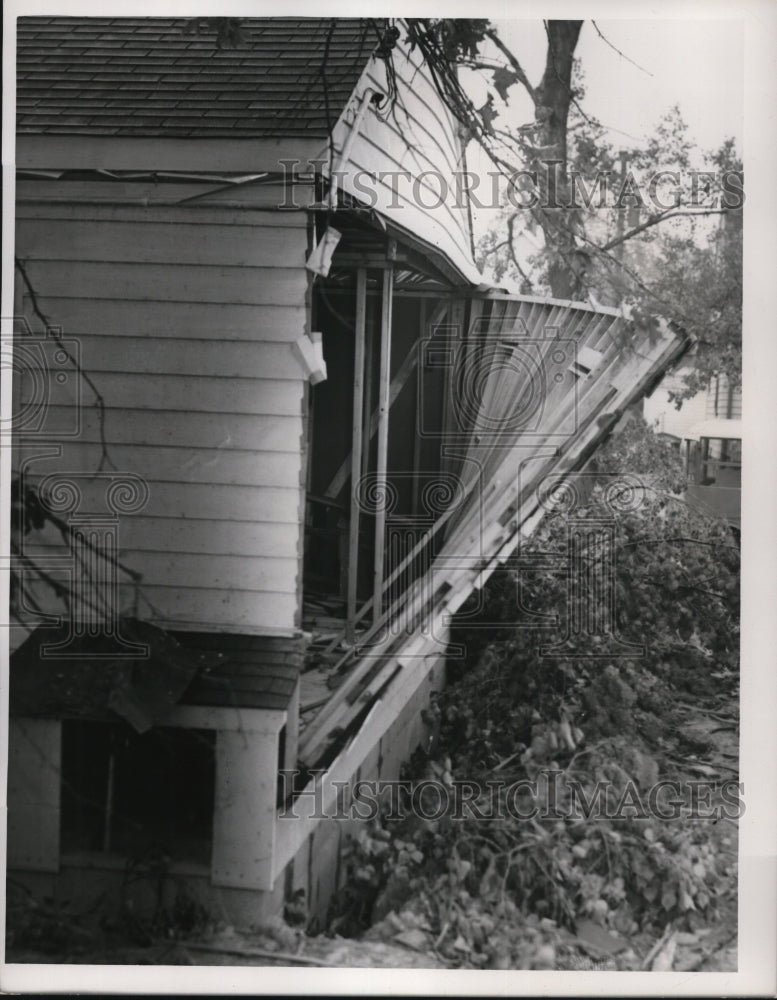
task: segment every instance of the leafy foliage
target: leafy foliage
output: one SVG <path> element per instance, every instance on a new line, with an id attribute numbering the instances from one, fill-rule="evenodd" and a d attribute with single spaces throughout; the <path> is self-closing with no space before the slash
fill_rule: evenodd
<path id="1" fill-rule="evenodd" d="M 465 606 L 455 641 L 466 643 L 467 655 L 442 698 L 439 749 L 431 761 L 417 754 L 414 773 L 455 790 L 459 781 L 475 789 L 465 810 L 428 821 L 412 814 L 399 821 L 386 816 L 361 833 L 352 846 L 350 879 L 342 914 L 358 915 L 354 925 L 341 916 L 338 931 L 356 933 L 378 920 L 370 934 L 390 934 L 416 948 L 424 943 L 453 965 L 493 968 L 569 968 L 579 961 L 577 934 L 589 925 L 620 942 L 618 968 L 640 967 L 628 939 L 658 936 L 668 923 L 692 931 L 713 919 L 727 901 L 724 876 L 731 872 L 730 855 L 711 835 L 712 824 L 694 818 L 694 802 L 681 794 L 674 814 L 663 820 L 648 803 L 658 780 L 688 777 L 709 745 L 682 733 L 685 699 L 713 689 L 718 697 L 735 698 L 738 684 L 738 546 L 725 524 L 703 519 L 674 494 L 681 475 L 676 454 L 635 416 L 612 437 L 589 469 L 592 486 L 581 502 L 592 523 L 613 513 L 604 500 L 609 472 L 639 473 L 646 487 L 642 504 L 615 517 L 617 626 L 623 640 L 645 643 L 645 656 L 594 658 L 603 637 L 583 634 L 569 655 L 543 656 L 540 649 L 558 636 L 558 629 L 516 629 L 517 579 L 523 607 L 566 618 L 568 595 L 566 574 L 547 568 L 509 568 L 489 583 L 480 617 L 491 626 L 473 628 Z M 550 515 L 521 554 L 521 558 L 566 554 L 567 518 Z M 731 802 L 721 782 L 714 801 Z M 504 779 L 496 790 L 487 782 Z"/>

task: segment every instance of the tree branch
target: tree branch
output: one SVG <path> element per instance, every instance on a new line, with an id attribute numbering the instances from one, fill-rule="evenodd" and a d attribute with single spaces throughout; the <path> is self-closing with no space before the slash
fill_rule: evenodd
<path id="1" fill-rule="evenodd" d="M 63 342 L 60 335 L 55 332 L 57 330 L 40 308 L 36 292 L 31 282 L 25 267 L 19 258 L 15 256 L 15 264 L 21 275 L 32 305 L 33 311 L 46 330 L 52 332 L 54 339 L 73 365 L 78 374 L 90 388 L 94 395 L 98 413 L 100 436 L 101 456 L 97 471 L 101 472 L 107 464 L 113 469 L 117 469 L 109 455 L 105 432 L 105 401 L 91 377 L 81 366 Z"/>
<path id="2" fill-rule="evenodd" d="M 512 213 L 508 218 L 507 222 L 508 228 L 508 240 L 507 240 L 510 257 L 516 269 L 531 290 L 532 285 L 532 281 L 526 274 L 518 261 L 514 246 L 514 229 L 517 213 Z"/>
<path id="3" fill-rule="evenodd" d="M 531 98 L 534 104 L 537 105 L 537 97 L 536 92 L 530 83 L 523 69 L 517 59 L 510 50 L 497 35 L 496 29 L 491 28 L 486 31 L 486 36 L 491 40 L 507 59 L 511 67 Z"/>
<path id="4" fill-rule="evenodd" d="M 591 23 L 599 36 L 606 44 L 628 62 L 649 76 L 652 77 L 655 75 L 627 56 L 611 42 L 606 38 L 597 25 L 596 21 L 592 20 Z"/>
<path id="5" fill-rule="evenodd" d="M 649 216 L 647 220 L 621 236 L 612 240 L 598 249 L 608 251 L 632 238 L 636 235 L 666 220 L 679 217 L 727 214 L 728 209 L 710 209 L 697 211 L 687 210 L 674 211 L 670 209 L 663 212 Z"/>

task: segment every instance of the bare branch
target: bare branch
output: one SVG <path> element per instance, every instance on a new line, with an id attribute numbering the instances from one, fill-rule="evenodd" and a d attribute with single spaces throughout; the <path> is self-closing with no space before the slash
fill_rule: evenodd
<path id="1" fill-rule="evenodd" d="M 100 472 L 107 465 L 114 469 L 116 468 L 109 454 L 105 433 L 105 401 L 91 377 L 81 366 L 56 333 L 56 328 L 42 311 L 39 304 L 37 294 L 31 282 L 24 264 L 19 258 L 15 256 L 15 264 L 21 275 L 32 305 L 33 311 L 38 319 L 48 331 L 53 331 L 53 335 L 59 346 L 66 355 L 80 376 L 93 392 L 98 411 L 101 449 L 101 456 L 97 471 Z"/>
<path id="2" fill-rule="evenodd" d="M 483 257 L 486 257 L 498 252 L 501 249 L 509 245 L 509 240 L 505 240 L 491 247 L 479 250 Z"/>
<path id="3" fill-rule="evenodd" d="M 626 55 L 611 42 L 606 38 L 597 25 L 596 21 L 592 20 L 591 23 L 599 36 L 604 42 L 624 59 L 643 72 L 652 77 L 655 75 L 646 69 Z"/>
<path id="4" fill-rule="evenodd" d="M 599 249 L 603 251 L 608 251 L 632 238 L 636 235 L 666 220 L 679 217 L 687 217 L 726 214 L 727 209 L 710 209 L 697 211 L 688 210 L 674 211 L 670 210 L 652 215 L 643 223 L 624 234 L 610 241 Z"/>
<path id="5" fill-rule="evenodd" d="M 524 271 L 518 261 L 514 246 L 514 227 L 517 216 L 517 213 L 512 213 L 508 218 L 507 222 L 508 226 L 508 240 L 507 240 L 510 257 L 517 271 L 530 288 L 532 287 L 532 281 Z"/>

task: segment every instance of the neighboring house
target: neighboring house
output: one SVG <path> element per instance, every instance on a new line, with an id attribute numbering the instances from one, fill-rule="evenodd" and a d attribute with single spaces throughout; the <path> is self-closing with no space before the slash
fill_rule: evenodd
<path id="1" fill-rule="evenodd" d="M 716 376 L 706 390 L 684 401 L 679 410 L 670 399 L 670 394 L 680 388 L 687 369 L 682 369 L 665 377 L 650 397 L 644 400 L 644 417 L 657 431 L 676 443 L 685 464 L 687 479 L 686 497 L 701 509 L 725 518 L 737 531 L 741 524 L 742 408 L 742 393 L 726 375 Z"/>
<path id="2" fill-rule="evenodd" d="M 360 778 L 392 778 L 425 735 L 423 710 L 443 680 L 450 618 L 541 520 L 549 487 L 581 467 L 619 418 L 688 346 L 667 329 L 656 338 L 626 330 L 617 311 L 503 293 L 485 286 L 473 262 L 466 198 L 439 199 L 439 180 L 464 169 L 458 128 L 401 24 L 396 48 L 379 45 L 372 22 L 328 19 L 244 19 L 242 44 L 224 50 L 175 19 L 38 17 L 18 21 L 17 255 L 17 439 L 14 458 L 20 491 L 46 498 L 46 516 L 28 525 L 22 556 L 70 583 L 71 614 L 44 622 L 35 610 L 52 611 L 51 585 L 30 570 L 17 610 L 29 626 L 12 657 L 8 868 L 41 893 L 79 900 L 103 886 L 159 877 L 160 864 L 236 920 L 279 913 L 286 895 L 302 887 L 319 924 L 343 871 L 336 860 L 348 823 L 329 818 L 338 789 Z M 278 773 L 302 770 L 293 789 Z M 76 354 L 90 383 L 73 369 Z"/>

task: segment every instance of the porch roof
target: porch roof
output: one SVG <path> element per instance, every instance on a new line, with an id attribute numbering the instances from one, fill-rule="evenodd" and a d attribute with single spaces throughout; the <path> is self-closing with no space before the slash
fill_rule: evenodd
<path id="1" fill-rule="evenodd" d="M 122 619 L 121 630 L 123 640 L 148 646 L 146 656 L 132 656 L 130 650 L 113 633 L 71 637 L 68 624 L 57 627 L 38 627 L 10 657 L 10 710 L 13 715 L 40 717 L 122 718 L 140 733 L 163 724 L 176 704 L 285 710 L 294 694 L 303 659 L 303 637 L 267 637 L 214 633 L 171 633 L 135 619 Z"/>

